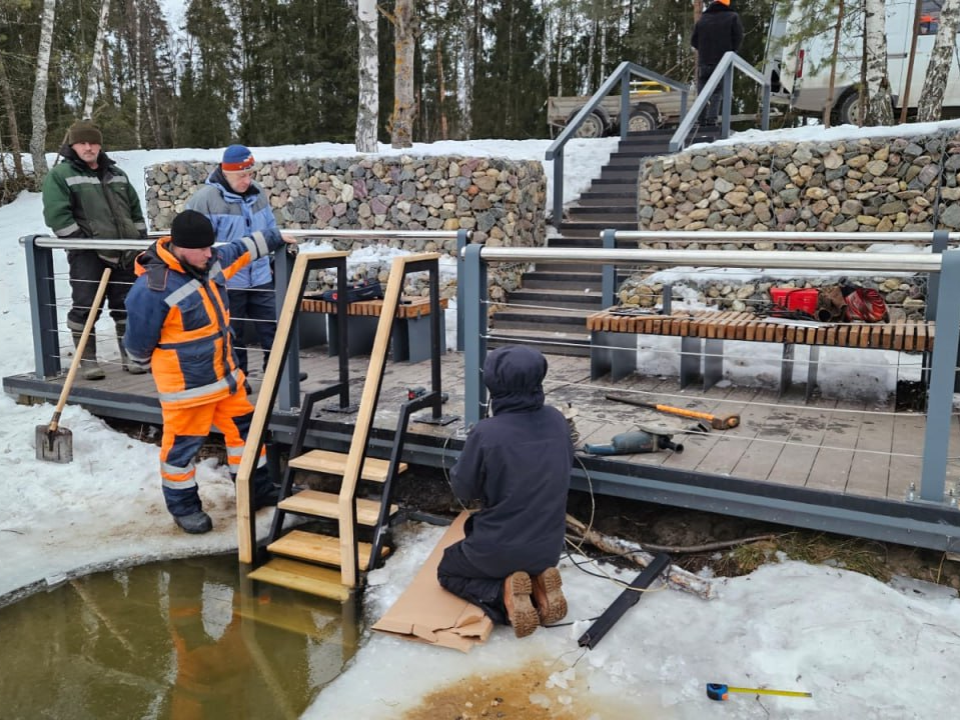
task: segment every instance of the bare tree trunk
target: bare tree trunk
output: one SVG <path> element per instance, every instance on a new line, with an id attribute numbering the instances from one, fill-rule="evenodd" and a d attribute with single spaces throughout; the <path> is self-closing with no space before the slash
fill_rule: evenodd
<path id="1" fill-rule="evenodd" d="M 135 103 L 135 116 L 134 139 L 136 148 L 142 148 L 141 128 L 142 116 L 142 99 L 143 95 L 142 70 L 141 26 L 140 19 L 140 0 L 132 0 L 134 19 L 134 58 L 133 62 Z"/>
<path id="2" fill-rule="evenodd" d="M 0 54 L 0 96 L 6 109 L 7 119 L 10 136 L 11 152 L 17 178 L 25 178 L 22 162 L 22 149 L 20 143 L 18 126 L 12 93 L 1 53 Z M 0 157 L 0 163 L 4 162 Z"/>
<path id="3" fill-rule="evenodd" d="M 379 81 L 377 13 L 376 0 L 359 0 L 357 7 L 359 39 L 359 52 L 358 75 L 359 89 L 355 144 L 358 152 L 373 153 L 378 151 Z"/>
<path id="4" fill-rule="evenodd" d="M 865 43 L 867 51 L 865 56 L 866 70 L 866 124 L 878 126 L 892 125 L 894 121 L 889 79 L 887 71 L 887 46 L 885 30 L 885 9 L 883 0 L 864 0 L 865 15 L 864 26 Z"/>
<path id="5" fill-rule="evenodd" d="M 943 95 L 953 58 L 955 39 L 960 18 L 960 0 L 945 0 L 940 11 L 939 25 L 919 101 L 918 106 L 918 121 L 923 122 L 940 120 L 943 102 Z"/>
<path id="6" fill-rule="evenodd" d="M 907 118 L 909 105 L 911 88 L 915 64 L 916 50 L 922 15 L 922 0 L 916 0 L 915 5 L 915 11 L 911 35 L 911 45 L 908 57 L 908 62 L 906 78 L 904 85 L 904 95 L 900 98 L 901 106 L 901 111 L 899 121 L 902 124 L 907 122 Z"/>
<path id="7" fill-rule="evenodd" d="M 435 49 L 437 69 L 438 85 L 437 108 L 439 119 L 440 140 L 448 140 L 448 120 L 445 108 L 445 100 L 446 92 L 445 77 L 443 61 L 443 56 L 442 37 L 438 35 Z M 434 11 L 439 17 L 439 9 L 434 2 Z"/>
<path id="8" fill-rule="evenodd" d="M 463 22 L 463 32 L 465 39 L 465 47 L 463 55 L 462 74 L 459 98 L 462 119 L 461 124 L 461 136 L 465 139 L 470 139 L 472 135 L 472 118 L 476 68 L 479 51 L 479 9 L 478 0 L 475 0 L 472 6 L 473 13 L 465 12 Z"/>
<path id="9" fill-rule="evenodd" d="M 397 0 L 393 20 L 395 28 L 395 98 L 391 126 L 391 143 L 393 148 L 407 148 L 412 146 L 413 123 L 417 113 L 414 90 L 414 56 L 417 21 L 414 0 Z"/>
<path id="10" fill-rule="evenodd" d="M 825 106 L 823 118 L 823 123 L 824 127 L 829 128 L 832 111 L 835 98 L 835 90 L 836 68 L 841 36 L 841 29 L 844 17 L 844 0 L 838 0 L 838 13 L 835 27 L 833 49 L 830 63 L 830 73 L 827 100 Z"/>
<path id="11" fill-rule="evenodd" d="M 88 79 L 85 100 L 81 117 L 88 118 L 92 117 L 93 106 L 101 64 L 101 56 L 105 39 L 107 22 L 110 8 L 110 0 L 102 0 L 97 33 L 94 44 L 93 53 Z"/>
<path id="12" fill-rule="evenodd" d="M 44 0 L 44 5 L 37 59 L 35 82 L 31 105 L 32 132 L 30 146 L 36 180 L 39 186 L 48 170 L 44 152 L 46 143 L 47 125 L 45 113 L 45 105 L 48 83 L 48 75 L 56 7 L 56 0 Z"/>

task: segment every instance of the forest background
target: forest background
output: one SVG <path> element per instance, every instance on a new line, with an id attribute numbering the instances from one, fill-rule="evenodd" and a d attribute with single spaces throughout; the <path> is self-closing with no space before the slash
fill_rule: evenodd
<path id="1" fill-rule="evenodd" d="M 88 79 L 101 11 L 110 4 L 91 117 L 102 127 L 108 148 L 219 147 L 234 141 L 259 146 L 325 141 L 352 142 L 356 128 L 358 93 L 358 36 L 356 0 L 184 0 L 181 27 L 171 27 L 158 0 L 0 0 L 0 103 L 4 111 L 0 128 L 0 152 L 11 150 L 13 133 L 26 148 L 32 133 L 31 113 L 44 4 L 56 4 L 45 108 L 47 124 L 46 151 L 55 151 L 86 101 Z M 695 56 L 689 44 L 695 15 L 692 0 L 414 0 L 414 84 L 417 109 L 412 135 L 421 142 L 475 138 L 527 139 L 547 137 L 545 103 L 547 96 L 591 94 L 620 62 L 627 59 L 686 83 L 694 80 Z M 394 92 L 396 14 L 402 0 L 378 2 L 379 104 L 379 139 L 389 139 Z M 747 33 L 741 55 L 753 64 L 761 65 L 773 0 L 752 0 L 737 7 Z"/>

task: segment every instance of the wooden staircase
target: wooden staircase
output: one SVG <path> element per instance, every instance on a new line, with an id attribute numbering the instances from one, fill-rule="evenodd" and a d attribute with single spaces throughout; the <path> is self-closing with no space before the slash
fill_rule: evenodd
<path id="1" fill-rule="evenodd" d="M 506 307 L 491 316 L 490 345 L 494 346 L 515 342 L 529 343 L 544 352 L 566 355 L 589 356 L 589 337 L 585 323 L 587 315 L 602 309 L 600 266 L 545 262 L 537 264 L 534 270 L 523 273 L 522 288 L 509 293 Z M 641 160 L 646 157 L 669 154 L 669 142 L 674 129 L 629 133 L 610 157 L 600 174 L 567 212 L 559 227 L 560 234 L 547 238 L 547 248 L 602 248 L 601 231 L 606 230 L 638 230 L 638 211 L 637 186 Z M 690 143 L 712 142 L 717 136 L 716 131 L 696 133 Z M 618 273 L 617 284 L 626 279 L 630 273 L 626 270 Z"/>
<path id="2" fill-rule="evenodd" d="M 402 256 L 393 260 L 348 454 L 304 446 L 316 402 L 339 394 L 341 407 L 348 406 L 345 375 L 337 384 L 305 394 L 280 489 L 280 496 L 265 549 L 257 550 L 249 517 L 243 518 L 240 490 L 242 484 L 249 493 L 249 479 L 243 461 L 238 476 L 238 529 L 241 537 L 240 560 L 255 567 L 247 574 L 248 579 L 286 587 L 339 601 L 347 600 L 361 583 L 362 574 L 380 565 L 389 552 L 386 540 L 391 519 L 397 515 L 400 507 L 390 502 L 394 480 L 408 468 L 400 459 L 408 423 L 413 413 L 430 406 L 436 419 L 440 417 L 442 400 L 440 385 L 439 346 L 440 329 L 438 253 Z M 429 271 L 431 292 L 432 391 L 402 404 L 390 459 L 367 457 L 366 448 L 376 411 L 394 320 L 407 273 Z M 307 262 L 302 255 L 294 266 L 269 363 L 286 355 L 290 325 L 301 307 L 303 285 L 298 278 L 305 277 Z M 245 453 L 262 442 L 264 424 L 273 404 L 273 385 L 282 363 L 279 359 L 276 367 L 267 367 Z M 302 488 L 293 482 L 298 473 L 319 474 L 340 479 L 338 491 L 332 492 Z M 347 351 L 346 322 L 341 329 L 340 353 L 342 369 Z M 287 515 L 309 520 L 295 529 L 284 528 Z M 345 305 L 338 310 L 339 317 L 347 317 L 344 290 L 337 293 Z M 284 352 L 276 351 L 280 342 Z"/>

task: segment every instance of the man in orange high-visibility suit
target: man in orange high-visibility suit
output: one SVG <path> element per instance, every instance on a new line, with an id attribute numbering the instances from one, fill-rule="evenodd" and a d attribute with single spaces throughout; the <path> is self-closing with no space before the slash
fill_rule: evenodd
<path id="1" fill-rule="evenodd" d="M 213 248 L 215 233 L 209 220 L 199 212 L 186 210 L 173 219 L 170 236 L 161 238 L 137 259 L 135 270 L 138 276 L 126 299 L 128 319 L 124 343 L 130 360 L 152 371 L 164 417 L 160 461 L 163 493 L 167 507 L 179 527 L 190 534 L 207 533 L 212 527 L 211 518 L 203 511 L 195 477 L 194 458 L 214 425 L 224 436 L 231 475 L 236 476 L 254 409 L 245 391 L 245 377 L 232 346 L 226 280 L 249 263 L 295 240 L 271 229 Z M 262 449 L 253 480 L 254 509 L 277 504 L 277 489 L 270 479 Z"/>

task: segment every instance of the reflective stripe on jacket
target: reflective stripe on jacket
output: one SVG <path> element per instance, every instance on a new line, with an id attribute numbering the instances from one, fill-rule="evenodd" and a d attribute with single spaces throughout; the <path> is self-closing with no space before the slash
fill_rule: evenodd
<path id="1" fill-rule="evenodd" d="M 198 211 L 210 219 L 219 242 L 230 242 L 259 231 L 274 229 L 277 225 L 265 193 L 256 183 L 252 183 L 246 192 L 241 195 L 232 190 L 218 168 L 208 178 L 204 186 L 191 196 L 186 204 L 186 208 Z M 253 263 L 248 267 L 241 270 L 228 281 L 228 288 L 235 289 L 254 287 L 269 284 L 273 277 L 268 258 Z"/>
<path id="2" fill-rule="evenodd" d="M 271 230 L 215 247 L 208 269 L 202 272 L 183 267 L 169 249 L 170 237 L 164 237 L 137 259 L 136 267 L 137 279 L 126 298 L 128 318 L 124 344 L 131 359 L 151 367 L 161 404 L 179 407 L 190 407 L 214 401 L 234 392 L 242 379 L 232 346 L 226 281 L 239 270 L 258 258 L 264 257 L 284 243 L 278 230 Z"/>

